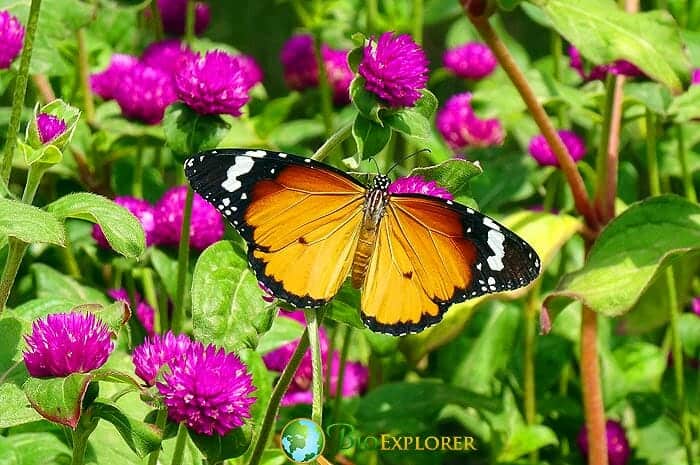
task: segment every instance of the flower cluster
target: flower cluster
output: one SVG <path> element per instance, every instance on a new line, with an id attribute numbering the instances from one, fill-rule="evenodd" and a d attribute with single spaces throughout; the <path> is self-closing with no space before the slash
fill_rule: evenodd
<path id="1" fill-rule="evenodd" d="M 8 69 L 19 54 L 22 48 L 25 32 L 25 30 L 18 18 L 6 11 L 0 11 L 0 69 Z"/>
<path id="2" fill-rule="evenodd" d="M 140 58 L 129 55 L 117 54 L 112 56 L 109 66 L 104 71 L 91 75 L 91 86 L 94 92 L 105 100 L 114 98 L 120 106 L 125 117 L 149 124 L 157 124 L 162 120 L 166 107 L 179 99 L 199 113 L 204 114 L 219 114 L 223 113 L 239 116 L 241 107 L 248 101 L 250 88 L 262 80 L 262 72 L 253 58 L 245 55 L 233 55 L 220 51 L 209 52 L 203 57 L 191 50 L 178 39 L 169 39 L 148 45 Z"/>
<path id="3" fill-rule="evenodd" d="M 136 293 L 134 296 L 134 303 L 135 308 L 134 312 L 138 320 L 145 330 L 148 336 L 154 336 L 155 334 L 154 324 L 155 318 L 155 311 L 147 302 L 142 299 L 140 294 Z M 129 304 L 131 303 L 126 289 L 121 288 L 119 289 L 111 289 L 107 292 L 108 296 L 116 301 L 121 301 Z"/>
<path id="4" fill-rule="evenodd" d="M 255 401 L 252 377 L 245 366 L 237 356 L 214 346 L 192 341 L 185 335 L 176 336 L 169 332 L 164 335 L 151 338 L 134 350 L 133 359 L 137 374 L 149 385 L 155 385 L 162 396 L 171 420 L 177 422 L 183 422 L 192 430 L 200 434 L 211 435 L 224 435 L 234 428 L 242 426 L 245 420 L 250 417 L 250 408 Z"/>
<path id="5" fill-rule="evenodd" d="M 542 166 L 560 166 L 551 148 L 544 136 L 540 134 L 532 138 L 529 145 L 529 154 Z M 585 156 L 586 152 L 586 147 L 584 142 L 575 132 L 564 130 L 559 130 L 558 134 L 568 151 L 572 159 L 577 162 Z"/>
<path id="6" fill-rule="evenodd" d="M 114 347 L 108 327 L 92 313 L 61 313 L 49 315 L 34 322 L 30 334 L 25 337 L 27 347 L 23 354 L 25 364 L 30 375 L 36 377 L 64 377 L 74 373 L 85 373 L 101 367 L 107 360 Z"/>
<path id="7" fill-rule="evenodd" d="M 281 405 L 311 404 L 312 400 L 311 384 L 312 378 L 312 370 L 311 353 L 309 348 L 305 353 L 289 387 L 282 400 Z M 344 397 L 356 396 L 362 393 L 367 387 L 368 371 L 366 367 L 357 362 L 347 362 L 345 366 L 345 374 L 343 379 L 342 392 Z M 266 354 L 263 358 L 268 369 L 280 372 L 287 366 L 299 342 L 298 340 L 286 344 Z M 330 396 L 334 396 L 337 391 L 338 379 L 340 371 L 340 357 L 338 351 L 332 352 Z M 320 327 L 319 336 L 322 361 L 327 360 L 329 347 L 327 334 L 324 329 Z M 304 315 L 302 311 L 286 312 L 280 311 L 280 317 L 293 319 L 303 324 L 305 323 Z M 324 376 L 328 367 L 324 367 Z"/>
<path id="8" fill-rule="evenodd" d="M 158 245 L 175 246 L 179 243 L 181 234 L 183 213 L 187 190 L 185 185 L 173 188 L 166 192 L 154 206 L 144 200 L 128 197 L 115 197 L 115 202 L 126 208 L 138 218 L 145 232 L 147 245 Z M 190 243 L 194 249 L 201 250 L 218 241 L 223 237 L 225 226 L 222 218 L 218 211 L 195 192 L 193 203 L 190 231 Z M 109 249 L 109 245 L 100 227 L 96 224 L 93 228 L 93 237 L 101 247 Z"/>
<path id="9" fill-rule="evenodd" d="M 319 74 L 314 48 L 313 36 L 306 34 L 292 36 L 284 45 L 280 54 L 280 59 L 283 67 L 284 79 L 290 89 L 301 91 L 318 86 Z M 347 61 L 349 50 L 343 49 L 334 49 L 325 44 L 321 45 L 321 56 L 329 83 L 333 91 L 334 102 L 340 106 L 350 102 L 349 87 L 354 75 Z"/>
<path id="10" fill-rule="evenodd" d="M 643 72 L 633 64 L 625 60 L 618 60 L 612 63 L 594 66 L 587 74 L 584 68 L 583 60 L 579 51 L 576 47 L 570 46 L 568 50 L 570 61 L 570 65 L 580 76 L 584 81 L 603 80 L 609 75 L 618 75 L 632 77 L 638 77 L 645 76 Z"/>
<path id="11" fill-rule="evenodd" d="M 436 118 L 436 125 L 439 131 L 450 147 L 455 150 L 460 150 L 472 147 L 485 147 L 503 144 L 504 132 L 499 119 L 481 119 L 475 113 L 471 104 L 472 94 L 467 92 L 454 95 L 448 99 L 444 106 L 438 112 Z"/>
<path id="12" fill-rule="evenodd" d="M 476 80 L 482 79 L 488 76 L 493 72 L 497 65 L 497 60 L 487 45 L 477 42 L 472 42 L 447 50 L 443 56 L 443 66 L 460 78 Z"/>

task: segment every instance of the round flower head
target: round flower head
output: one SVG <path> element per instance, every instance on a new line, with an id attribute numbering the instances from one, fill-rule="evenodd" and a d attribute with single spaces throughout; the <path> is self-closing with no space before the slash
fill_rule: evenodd
<path id="1" fill-rule="evenodd" d="M 528 150 L 532 157 L 542 166 L 559 166 L 557 159 L 543 135 L 539 134 L 531 139 Z M 563 130 L 558 131 L 559 136 L 566 147 L 573 160 L 577 162 L 585 156 L 586 148 L 584 141 L 578 135 L 571 131 Z"/>
<path id="2" fill-rule="evenodd" d="M 583 61 L 580 53 L 576 47 L 570 45 L 568 52 L 570 59 L 570 65 L 580 76 L 584 81 L 603 80 L 610 74 L 615 75 L 620 75 L 630 77 L 640 77 L 645 75 L 638 67 L 626 60 L 617 60 L 612 63 L 594 66 L 587 74 L 584 68 Z"/>
<path id="3" fill-rule="evenodd" d="M 22 48 L 25 30 L 18 18 L 6 11 L 0 11 L 0 69 L 7 69 L 19 54 Z"/>
<path id="4" fill-rule="evenodd" d="M 234 55 L 233 58 L 238 61 L 239 67 L 241 68 L 243 75 L 247 80 L 251 87 L 263 82 L 264 75 L 262 69 L 253 57 L 243 54 L 238 55 Z"/>
<path id="5" fill-rule="evenodd" d="M 226 114 L 237 116 L 241 114 L 240 110 L 248 101 L 250 97 L 249 92 L 254 83 L 247 77 L 237 58 L 225 52 L 216 50 L 209 52 L 203 57 L 196 56 L 181 63 L 175 75 L 175 86 L 178 98 L 199 114 L 205 115 Z"/>
<path id="6" fill-rule="evenodd" d="M 158 0 L 157 4 L 161 15 L 164 32 L 174 35 L 182 35 L 185 33 L 187 10 L 187 0 Z M 211 14 L 208 4 L 198 1 L 195 5 L 195 34 L 200 35 L 205 31 L 211 20 Z"/>
<path id="7" fill-rule="evenodd" d="M 174 359 L 183 355 L 189 348 L 192 344 L 191 338 L 184 334 L 175 335 L 170 331 L 163 335 L 157 335 L 147 338 L 145 342 L 135 348 L 132 355 L 132 359 L 135 366 L 135 372 L 147 385 L 151 386 L 155 385 L 159 372 L 164 365 L 168 364 Z"/>
<path id="8" fill-rule="evenodd" d="M 426 181 L 420 176 L 401 177 L 389 185 L 388 192 L 391 194 L 410 193 L 421 194 L 435 197 L 439 197 L 448 200 L 453 200 L 454 198 L 452 194 L 446 189 L 440 186 L 434 181 Z"/>
<path id="9" fill-rule="evenodd" d="M 609 419 L 606 423 L 606 439 L 608 450 L 608 459 L 609 465 L 626 465 L 631 454 L 630 447 L 624 429 L 620 423 Z M 581 452 L 584 456 L 588 455 L 589 446 L 586 429 L 584 425 L 581 430 L 577 438 L 577 443 Z"/>
<path id="10" fill-rule="evenodd" d="M 472 94 L 467 92 L 454 95 L 448 99 L 444 106 L 438 112 L 436 118 L 436 126 L 450 147 L 455 150 L 464 149 L 468 147 L 485 147 L 502 144 L 504 137 L 504 132 L 499 119 L 481 119 L 475 114 L 471 104 Z"/>
<path id="11" fill-rule="evenodd" d="M 174 246 L 179 243 L 181 232 L 183 214 L 187 191 L 186 186 L 178 186 L 167 191 L 156 205 L 155 210 L 155 227 L 157 242 L 161 244 Z M 225 226 L 221 214 L 198 194 L 194 193 L 190 230 L 190 243 L 194 249 L 201 250 L 222 239 Z"/>
<path id="12" fill-rule="evenodd" d="M 188 428 L 200 434 L 209 435 L 224 435 L 233 429 L 242 426 L 245 419 L 250 418 L 250 409 L 256 399 L 251 395 L 255 389 L 252 383 L 252 377 L 245 366 L 235 354 L 226 352 L 212 345 L 207 346 L 195 341 L 181 356 L 175 358 L 168 363 L 169 369 L 163 371 L 163 381 L 156 384 L 166 406 L 169 418 L 176 422 L 184 422 Z"/>
<path id="13" fill-rule="evenodd" d="M 349 50 L 339 50 L 333 49 L 323 44 L 321 52 L 328 80 L 333 91 L 334 102 L 339 105 L 344 105 L 350 102 L 349 88 L 354 75 L 348 63 L 347 58 Z"/>
<path id="14" fill-rule="evenodd" d="M 151 125 L 160 123 L 163 118 L 165 109 L 176 100 L 175 91 L 173 87 L 172 79 L 165 71 L 141 64 L 137 64 L 124 74 L 120 83 L 115 92 L 115 98 L 122 110 L 123 115 L 130 119 L 135 119 Z"/>
<path id="15" fill-rule="evenodd" d="M 144 51 L 141 58 L 141 63 L 150 67 L 162 70 L 174 78 L 175 73 L 182 61 L 193 58 L 196 54 L 190 49 L 180 39 L 168 39 L 150 44 Z"/>
<path id="16" fill-rule="evenodd" d="M 443 65 L 450 71 L 461 78 L 477 80 L 481 79 L 491 74 L 497 66 L 497 60 L 489 48 L 484 44 L 476 42 L 473 42 L 447 50 L 443 56 Z"/>
<path id="17" fill-rule="evenodd" d="M 283 46 L 280 54 L 280 58 L 283 69 L 284 79 L 288 87 L 293 90 L 303 90 L 318 85 L 318 68 L 313 47 L 313 36 L 306 34 L 292 36 Z"/>
<path id="18" fill-rule="evenodd" d="M 138 64 L 138 58 L 130 55 L 122 54 L 115 54 L 111 57 L 109 66 L 102 72 L 90 75 L 90 85 L 93 92 L 105 100 L 109 100 L 115 98 L 116 91 L 121 84 L 124 77 L 132 68 Z"/>
<path id="19" fill-rule="evenodd" d="M 114 199 L 114 202 L 130 211 L 139 221 L 144 231 L 147 245 L 152 245 L 155 241 L 155 231 L 156 225 L 153 207 L 151 204 L 144 200 L 128 196 L 119 196 Z M 100 226 L 95 224 L 92 231 L 92 235 L 100 247 L 107 249 L 111 248 Z"/>
<path id="20" fill-rule="evenodd" d="M 700 297 L 694 297 L 692 300 L 691 307 L 692 311 L 697 315 L 700 316 Z"/>
<path id="21" fill-rule="evenodd" d="M 135 311 L 134 312 L 138 320 L 145 330 L 148 336 L 155 336 L 154 324 L 155 322 L 155 310 L 141 298 L 140 294 L 136 293 L 134 296 Z M 130 305 L 131 305 L 127 290 L 122 288 L 123 289 L 111 289 L 107 292 L 108 296 L 117 301 L 123 301 Z"/>
<path id="22" fill-rule="evenodd" d="M 24 360 L 29 374 L 34 377 L 64 377 L 74 373 L 84 373 L 101 367 L 107 360 L 114 346 L 110 338 L 111 334 L 107 326 L 92 313 L 63 313 L 49 315 L 33 323 L 31 333 L 25 337 L 27 348 L 24 353 Z"/>
<path id="23" fill-rule="evenodd" d="M 700 68 L 697 68 L 692 71 L 691 80 L 691 84 L 694 85 L 700 84 Z"/>
<path id="24" fill-rule="evenodd" d="M 43 144 L 49 143 L 65 132 L 67 128 L 65 121 L 55 116 L 44 113 L 40 113 L 36 118 L 40 139 Z"/>
<path id="25" fill-rule="evenodd" d="M 395 35 L 390 32 L 386 32 L 375 42 L 374 38 L 364 47 L 364 54 L 358 69 L 359 73 L 365 80 L 365 89 L 373 93 L 391 107 L 412 106 L 419 100 L 428 80 L 428 61 L 422 48 L 413 41 L 409 35 Z"/>

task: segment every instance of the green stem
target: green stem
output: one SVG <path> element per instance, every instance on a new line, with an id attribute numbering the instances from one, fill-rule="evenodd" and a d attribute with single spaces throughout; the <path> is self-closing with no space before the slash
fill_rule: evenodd
<path id="1" fill-rule="evenodd" d="M 550 43 L 553 62 L 553 73 L 554 79 L 558 82 L 562 83 L 562 50 L 563 46 L 562 39 L 558 32 L 552 29 L 551 34 L 551 43 Z M 557 117 L 560 130 L 569 126 L 565 105 L 560 104 L 557 109 Z"/>
<path id="2" fill-rule="evenodd" d="M 413 0 L 413 16 L 412 33 L 414 40 L 417 44 L 421 45 L 423 41 L 423 5 L 423 0 Z"/>
<path id="3" fill-rule="evenodd" d="M 0 315 L 5 307 L 12 289 L 25 252 L 28 246 L 27 244 L 14 238 L 9 238 L 8 243 L 8 253 L 2 275 L 0 278 Z"/>
<path id="4" fill-rule="evenodd" d="M 291 357 L 289 362 L 281 374 L 273 390 L 257 435 L 254 442 L 250 460 L 248 465 L 259 465 L 279 410 L 279 405 L 293 378 L 309 345 L 308 330 L 305 330 L 300 339 L 294 352 Z"/>
<path id="5" fill-rule="evenodd" d="M 83 465 L 88 442 L 88 436 L 77 431 L 72 432 L 73 443 L 73 447 L 71 465 Z"/>
<path id="6" fill-rule="evenodd" d="M 697 202 L 697 196 L 693 182 L 692 174 L 688 168 L 687 152 L 685 146 L 682 124 L 676 127 L 677 133 L 678 155 L 681 168 L 681 174 L 686 198 L 692 202 Z"/>
<path id="7" fill-rule="evenodd" d="M 162 431 L 164 431 L 166 425 L 167 417 L 167 408 L 162 408 L 158 410 L 156 421 L 156 426 Z M 151 453 L 148 460 L 148 465 L 157 465 L 159 456 L 161 451 L 161 447 L 159 447 Z"/>
<path id="8" fill-rule="evenodd" d="M 81 92 L 83 97 L 83 106 L 84 112 L 88 125 L 93 126 L 95 121 L 95 108 L 93 95 L 89 81 L 90 72 L 89 67 L 88 53 L 87 49 L 84 29 L 80 28 L 76 33 L 76 35 L 78 46 L 78 68 Z"/>
<path id="9" fill-rule="evenodd" d="M 328 329 L 328 343 L 326 357 L 325 361 L 326 367 L 332 367 L 333 355 L 335 351 L 335 342 L 339 335 L 343 331 L 344 327 L 340 325 L 336 325 L 333 327 Z M 327 369 L 325 376 L 325 388 L 327 392 L 331 392 L 332 373 L 332 369 Z"/>
<path id="10" fill-rule="evenodd" d="M 688 465 L 693 465 L 692 442 L 692 436 L 690 428 L 690 421 L 686 404 L 684 384 L 683 359 L 683 353 L 679 333 L 679 328 L 678 324 L 679 314 L 678 302 L 675 285 L 675 281 L 673 268 L 670 265 L 665 272 L 667 282 L 669 307 L 670 311 L 670 324 L 672 343 L 673 363 L 676 393 L 681 424 L 684 448 L 685 446 L 687 461 Z"/>
<path id="11" fill-rule="evenodd" d="M 183 215 L 180 242 L 179 240 L 178 257 L 177 285 L 175 305 L 172 318 L 171 327 L 174 333 L 176 334 L 181 332 L 185 321 L 185 304 L 184 300 L 186 283 L 189 264 L 190 234 L 190 226 L 194 194 L 192 189 L 188 185 Z"/>
<path id="12" fill-rule="evenodd" d="M 318 161 L 322 161 L 334 151 L 336 147 L 351 136 L 352 132 L 352 123 L 349 123 L 338 129 L 333 135 L 329 137 L 323 145 L 315 152 L 311 158 Z"/>
<path id="13" fill-rule="evenodd" d="M 657 196 L 661 194 L 661 190 L 658 165 L 657 154 L 656 125 L 655 119 L 653 114 L 648 108 L 646 111 L 646 133 L 647 165 L 649 180 L 649 188 L 651 196 Z"/>
<path id="14" fill-rule="evenodd" d="M 61 249 L 61 253 L 68 275 L 74 278 L 78 279 L 82 276 L 70 239 L 66 236 L 64 243 L 64 247 Z"/>
<path id="15" fill-rule="evenodd" d="M 139 198 L 143 198 L 143 168 L 144 146 L 143 139 L 139 139 L 136 154 L 136 158 L 134 161 L 134 166 L 132 188 L 132 192 L 133 196 Z"/>
<path id="16" fill-rule="evenodd" d="M 304 311 L 306 320 L 310 347 L 311 349 L 312 373 L 312 392 L 313 394 L 311 419 L 320 426 L 322 423 L 323 401 L 323 370 L 321 358 L 319 331 L 321 321 L 320 320 L 317 309 L 305 309 Z"/>
<path id="17" fill-rule="evenodd" d="M 524 361 L 524 404 L 525 418 L 528 425 L 532 425 L 536 424 L 536 405 L 535 382 L 535 359 L 536 337 L 536 323 L 539 298 L 539 283 L 542 281 L 538 281 L 529 292 L 524 314 L 525 322 Z M 535 451 L 530 454 L 530 463 L 535 464 L 539 463 L 537 451 Z"/>
<path id="18" fill-rule="evenodd" d="M 601 133 L 596 160 L 596 177 L 597 181 L 596 194 L 596 200 L 602 201 L 607 186 L 609 174 L 607 168 L 607 163 L 611 124 L 613 119 L 613 110 L 615 99 L 615 86 L 616 76 L 610 75 L 607 78 L 605 88 L 605 99 L 602 111 L 603 121 L 601 125 Z"/>
<path id="19" fill-rule="evenodd" d="M 187 0 L 186 20 L 185 29 L 185 40 L 188 45 L 192 47 L 195 37 L 195 8 L 196 4 L 195 0 Z"/>
<path id="20" fill-rule="evenodd" d="M 160 308 L 154 283 L 153 272 L 151 268 L 143 268 L 141 271 L 141 279 L 146 301 L 154 310 L 154 330 L 156 334 L 164 333 L 167 327 L 167 310 L 163 316 Z"/>
<path id="21" fill-rule="evenodd" d="M 338 372 L 334 395 L 335 395 L 332 412 L 332 419 L 331 424 L 338 423 L 340 416 L 342 397 L 343 399 L 343 388 L 345 373 L 345 371 L 352 333 L 352 328 L 349 326 L 345 326 L 345 331 L 342 342 Z M 333 457 L 336 451 L 337 453 L 338 442 L 337 444 L 338 438 L 336 434 L 332 439 L 331 447 L 329 448 Z M 329 373 L 333 372 L 332 367 L 333 367 L 332 362 L 327 364 L 327 369 Z M 328 386 L 329 392 L 331 392 L 332 387 L 329 381 Z"/>
<path id="22" fill-rule="evenodd" d="M 171 465 L 182 465 L 184 457 L 184 451 L 186 443 L 187 435 L 187 430 L 185 426 L 181 423 L 179 426 L 176 440 L 175 451 L 174 449 Z"/>
<path id="23" fill-rule="evenodd" d="M 162 19 L 157 3 L 157 0 L 152 0 L 150 5 L 150 9 L 152 17 L 153 23 L 153 30 L 156 41 L 161 41 L 164 37 L 164 33 Z"/>
<path id="24" fill-rule="evenodd" d="M 377 25 L 378 9 L 377 0 L 367 0 L 365 9 L 366 15 L 366 33 L 371 34 L 377 30 Z"/>
<path id="25" fill-rule="evenodd" d="M 320 36 L 316 34 L 314 37 L 314 51 L 318 69 L 321 110 L 324 125 L 326 134 L 326 137 L 331 137 L 333 130 L 333 109 L 332 92 L 328 78 L 326 69 L 321 50 L 321 41 Z"/>
<path id="26" fill-rule="evenodd" d="M 22 111 L 26 94 L 31 56 L 38 23 L 41 0 L 32 0 L 25 32 L 23 50 L 20 60 L 19 71 L 16 79 L 13 96 L 12 106 L 6 139 L 6 143 L 0 168 L 0 183 L 8 186 L 12 167 L 12 162 L 17 141 L 17 134 L 19 129 Z"/>

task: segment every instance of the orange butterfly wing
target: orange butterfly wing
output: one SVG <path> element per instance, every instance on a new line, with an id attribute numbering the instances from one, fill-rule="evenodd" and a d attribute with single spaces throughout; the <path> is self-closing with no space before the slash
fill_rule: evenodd
<path id="1" fill-rule="evenodd" d="M 224 214 L 248 243 L 248 258 L 258 278 L 277 296 L 298 307 L 316 307 L 325 304 L 336 294 L 349 272 L 361 222 L 365 188 L 344 173 L 308 159 L 274 152 L 227 149 L 214 151 L 200 159 L 196 156 L 185 162 L 186 172 L 194 189 L 201 194 Z"/>
<path id="2" fill-rule="evenodd" d="M 361 300 L 362 321 L 372 330 L 397 335 L 417 332 L 440 321 L 444 313 L 451 305 L 486 293 L 512 289 L 525 285 L 539 274 L 539 262 L 536 254 L 529 245 L 503 226 L 478 212 L 450 201 L 416 194 L 398 194 L 390 197 L 385 216 L 381 221 L 377 240 L 364 282 Z"/>

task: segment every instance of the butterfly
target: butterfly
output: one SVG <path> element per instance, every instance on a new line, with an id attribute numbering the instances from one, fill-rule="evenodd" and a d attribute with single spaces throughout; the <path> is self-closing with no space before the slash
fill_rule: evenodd
<path id="1" fill-rule="evenodd" d="M 489 293 L 515 289 L 526 285 L 539 275 L 540 259 L 531 246 L 504 226 L 473 209 L 450 200 L 418 194 L 392 194 L 388 192 L 391 181 L 386 175 L 376 175 L 367 187 L 343 171 L 311 159 L 280 152 L 244 149 L 216 149 L 195 154 L 184 162 L 185 173 L 193 189 L 219 210 L 247 242 L 249 262 L 257 277 L 274 295 L 297 307 L 311 308 L 323 306 L 337 294 L 349 275 L 353 287 L 361 289 L 360 312 L 364 324 L 373 331 L 395 335 L 414 333 L 439 322 L 452 304 Z"/>

